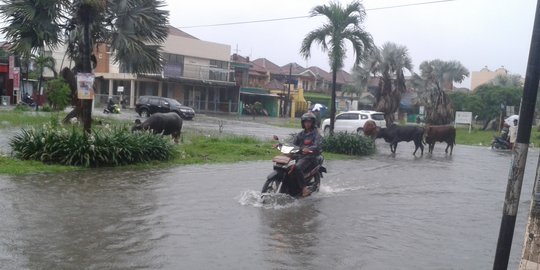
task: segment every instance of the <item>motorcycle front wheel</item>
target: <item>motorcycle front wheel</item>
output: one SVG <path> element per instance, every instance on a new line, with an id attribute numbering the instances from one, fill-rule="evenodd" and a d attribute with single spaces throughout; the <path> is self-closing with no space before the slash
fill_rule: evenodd
<path id="1" fill-rule="evenodd" d="M 264 184 L 261 193 L 278 193 L 279 186 L 280 182 L 275 178 L 270 178 L 272 179 L 268 179 Z"/>
<path id="2" fill-rule="evenodd" d="M 308 185 L 311 188 L 312 192 L 317 192 L 319 191 L 320 183 L 320 177 L 321 179 L 320 173 L 316 173 L 313 178 L 309 181 Z"/>

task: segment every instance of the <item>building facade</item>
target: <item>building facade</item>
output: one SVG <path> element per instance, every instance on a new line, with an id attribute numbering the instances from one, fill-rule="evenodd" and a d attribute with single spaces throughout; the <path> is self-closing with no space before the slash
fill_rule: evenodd
<path id="1" fill-rule="evenodd" d="M 487 66 L 486 66 L 479 71 L 475 71 L 471 72 L 471 90 L 474 90 L 479 86 L 483 84 L 487 83 L 494 79 L 497 75 L 508 75 L 508 70 L 506 70 L 503 65 L 499 68 L 493 71 L 489 70 Z"/>

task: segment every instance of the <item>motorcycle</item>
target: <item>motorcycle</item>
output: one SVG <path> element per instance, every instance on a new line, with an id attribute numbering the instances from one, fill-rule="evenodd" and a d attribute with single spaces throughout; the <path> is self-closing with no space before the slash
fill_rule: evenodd
<path id="1" fill-rule="evenodd" d="M 302 191 L 298 184 L 297 177 L 301 177 L 297 173 L 304 173 L 306 184 L 311 193 L 319 191 L 320 185 L 320 180 L 327 171 L 323 165 L 324 159 L 323 155 L 318 155 L 316 161 L 312 164 L 303 172 L 298 172 L 295 165 L 297 161 L 302 155 L 300 147 L 280 143 L 275 146 L 276 149 L 280 150 L 281 155 L 276 156 L 272 159 L 273 163 L 273 170 L 267 177 L 267 179 L 263 186 L 262 191 L 263 194 L 282 193 L 287 194 L 293 197 L 298 197 L 302 195 Z M 275 135 L 274 140 L 279 140 Z"/>
<path id="2" fill-rule="evenodd" d="M 20 104 L 29 106 L 34 107 L 36 104 L 32 98 L 28 93 L 27 93 L 22 96 L 22 101 L 21 99 Z"/>
<path id="3" fill-rule="evenodd" d="M 492 149 L 501 150 L 509 150 L 511 149 L 510 142 L 501 137 L 494 137 L 493 141 L 492 139 L 491 147 Z"/>
<path id="4" fill-rule="evenodd" d="M 111 104 L 113 105 L 109 105 L 105 108 L 104 109 L 103 113 L 107 114 L 110 113 L 114 113 L 119 114 L 120 112 L 120 106 L 119 108 L 118 104 Z"/>

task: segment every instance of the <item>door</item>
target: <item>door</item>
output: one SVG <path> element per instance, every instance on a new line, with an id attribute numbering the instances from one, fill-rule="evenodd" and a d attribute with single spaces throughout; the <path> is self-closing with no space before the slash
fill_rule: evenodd
<path id="1" fill-rule="evenodd" d="M 201 109 L 201 92 L 198 90 L 194 91 L 193 92 L 193 99 L 194 103 L 193 105 L 194 109 L 200 111 Z"/>
<path id="2" fill-rule="evenodd" d="M 353 122 L 353 118 L 358 117 L 358 115 L 357 114 L 349 113 L 343 113 L 339 115 L 336 118 L 334 125 L 334 131 L 337 132 L 342 132 L 349 131 L 351 124 L 352 126 L 351 122 Z"/>

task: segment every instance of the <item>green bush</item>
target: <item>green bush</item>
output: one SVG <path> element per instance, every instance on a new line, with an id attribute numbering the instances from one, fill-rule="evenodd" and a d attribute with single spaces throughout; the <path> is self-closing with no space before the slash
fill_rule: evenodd
<path id="1" fill-rule="evenodd" d="M 52 108 L 50 106 L 46 105 L 45 105 L 41 107 L 41 111 L 44 112 L 52 112 Z"/>
<path id="2" fill-rule="evenodd" d="M 58 78 L 47 82 L 46 93 L 47 91 L 47 98 L 52 109 L 59 111 L 63 110 L 69 105 L 70 101 L 71 90 L 70 90 L 69 86 L 66 81 L 62 78 Z"/>
<path id="3" fill-rule="evenodd" d="M 354 134 L 343 133 L 339 132 L 334 134 L 333 136 L 324 137 L 322 146 L 324 151 L 329 152 L 341 154 L 354 155 L 361 156 L 373 154 L 375 151 L 375 145 L 372 139 Z"/>
<path id="4" fill-rule="evenodd" d="M 108 129 L 94 129 L 91 135 L 87 135 L 79 127 L 73 127 L 69 130 L 63 128 L 53 127 L 56 125 L 51 124 L 35 129 L 24 130 L 11 139 L 10 143 L 15 157 L 25 160 L 35 160 L 53 164 L 90 167 L 119 166 L 155 160 L 169 160 L 175 156 L 175 147 L 168 139 L 148 133 L 131 133 L 127 127 Z"/>
<path id="5" fill-rule="evenodd" d="M 25 104 L 19 103 L 21 104 L 16 104 L 15 108 L 14 109 L 15 112 L 20 112 L 31 111 L 32 109 L 33 108 Z"/>

